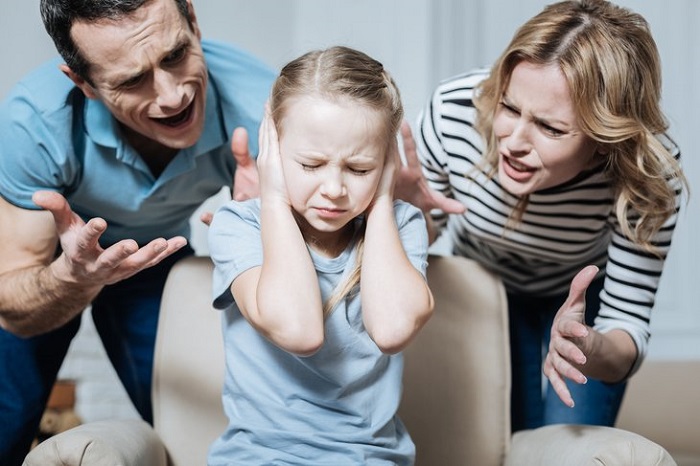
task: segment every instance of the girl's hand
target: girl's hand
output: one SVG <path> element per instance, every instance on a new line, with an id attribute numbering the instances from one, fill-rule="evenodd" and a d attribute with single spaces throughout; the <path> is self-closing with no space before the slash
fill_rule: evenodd
<path id="1" fill-rule="evenodd" d="M 382 169 L 382 173 L 375 195 L 375 202 L 383 197 L 389 199 L 390 203 L 393 202 L 393 195 L 399 168 L 401 164 L 397 141 L 394 139 L 390 144 L 387 152 L 384 165 Z"/>
<path id="2" fill-rule="evenodd" d="M 266 105 L 265 114 L 261 123 L 259 134 L 259 155 L 257 159 L 257 164 L 260 181 L 260 196 L 262 201 L 277 199 L 281 199 L 284 203 L 289 204 L 287 189 L 283 173 L 278 134 L 271 116 L 268 105 Z"/>

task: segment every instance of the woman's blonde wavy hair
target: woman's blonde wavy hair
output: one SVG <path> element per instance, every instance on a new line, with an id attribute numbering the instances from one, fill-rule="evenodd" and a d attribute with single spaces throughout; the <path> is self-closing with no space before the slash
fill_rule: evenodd
<path id="1" fill-rule="evenodd" d="M 522 61 L 540 65 L 556 64 L 562 70 L 569 87 L 579 126 L 584 133 L 606 149 L 598 155 L 605 158 L 606 170 L 614 186 L 616 197 L 615 213 L 625 235 L 652 253 L 656 249 L 651 243 L 652 237 L 676 210 L 674 179 L 687 189 L 687 182 L 676 159 L 656 137 L 667 130 L 668 125 L 660 106 L 661 92 L 661 71 L 659 54 L 646 20 L 640 15 L 605 0 L 570 0 L 551 4 L 519 28 L 509 45 L 493 66 L 490 75 L 479 87 L 475 101 L 478 112 L 477 127 L 487 143 L 485 162 L 496 168 L 498 159 L 497 144 L 493 129 L 493 119 L 514 68 Z M 516 208 L 516 218 L 520 218 L 528 202 L 524 197 Z M 637 212 L 639 219 L 630 218 L 630 212 Z"/>
<path id="2" fill-rule="evenodd" d="M 322 50 L 311 51 L 288 63 L 281 71 L 273 86 L 270 101 L 271 115 L 280 136 L 284 133 L 284 118 L 293 99 L 304 96 L 320 97 L 329 101 L 350 101 L 354 104 L 360 105 L 383 114 L 384 132 L 388 151 L 397 134 L 404 115 L 400 93 L 393 79 L 380 62 L 357 50 L 342 46 L 335 46 Z M 356 260 L 352 271 L 343 282 L 339 284 L 324 305 L 323 313 L 326 318 L 335 306 L 349 294 L 357 292 L 360 279 L 361 262 L 363 250 L 364 222 L 356 234 Z"/>

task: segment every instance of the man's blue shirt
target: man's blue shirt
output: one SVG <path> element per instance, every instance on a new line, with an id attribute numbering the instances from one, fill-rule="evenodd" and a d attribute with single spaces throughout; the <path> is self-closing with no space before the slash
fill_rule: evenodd
<path id="1" fill-rule="evenodd" d="M 257 155 L 257 133 L 265 102 L 275 75 L 274 71 L 245 51 L 223 43 L 205 40 L 202 44 L 209 75 L 203 133 L 195 146 L 181 150 L 158 177 L 154 177 L 144 161 L 122 136 L 117 121 L 99 100 L 87 99 L 59 69 L 60 60 L 56 59 L 40 67 L 15 86 L 0 107 L 0 194 L 9 202 L 21 208 L 38 209 L 30 198 L 36 190 L 53 190 L 63 194 L 75 212 L 86 220 L 93 217 L 105 218 L 109 227 L 100 240 L 103 247 L 129 237 L 144 245 L 156 237 L 189 236 L 189 218 L 202 202 L 232 183 L 235 164 L 230 147 L 232 130 L 240 125 L 248 130 L 251 153 Z"/>

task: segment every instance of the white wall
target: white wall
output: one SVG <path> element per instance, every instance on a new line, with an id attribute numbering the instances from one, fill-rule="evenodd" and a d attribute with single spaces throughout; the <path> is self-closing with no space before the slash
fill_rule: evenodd
<path id="1" fill-rule="evenodd" d="M 361 49 L 383 62 L 392 73 L 401 88 L 408 117 L 413 121 L 438 80 L 474 67 L 488 65 L 506 44 L 517 26 L 550 1 L 533 0 L 193 0 L 204 36 L 235 42 L 251 51 L 276 68 L 309 49 L 336 44 L 345 44 Z M 695 196 L 700 185 L 700 161 L 694 151 L 699 144 L 700 72 L 700 42 L 696 31 L 700 18 L 700 3 L 695 0 L 660 2 L 649 0 L 619 0 L 620 4 L 628 6 L 645 15 L 650 23 L 662 56 L 664 77 L 664 107 L 671 122 L 673 134 L 684 151 L 684 165 Z M 696 241 L 700 236 L 700 218 L 697 200 L 693 197 L 681 216 L 654 312 L 650 358 L 673 359 L 700 358 L 700 257 Z M 3 32 L 0 50 L 4 70 L 0 75 L 0 96 L 4 96 L 14 82 L 32 68 L 54 54 L 53 47 L 41 24 L 37 1 L 0 0 L 0 28 Z M 66 366 L 81 367 L 69 361 Z"/>

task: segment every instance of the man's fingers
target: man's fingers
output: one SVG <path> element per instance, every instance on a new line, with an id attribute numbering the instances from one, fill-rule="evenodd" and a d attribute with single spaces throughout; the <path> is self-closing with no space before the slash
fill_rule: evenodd
<path id="1" fill-rule="evenodd" d="M 76 245 L 79 253 L 91 252 L 96 249 L 100 248 L 99 243 L 99 239 L 106 229 L 108 224 L 102 218 L 93 218 L 79 230 L 76 239 Z"/>
<path id="2" fill-rule="evenodd" d="M 116 269 L 139 250 L 138 245 L 133 239 L 127 239 L 118 242 L 105 249 L 100 255 L 98 261 L 99 261 L 98 268 Z"/>
<path id="3" fill-rule="evenodd" d="M 200 215 L 200 221 L 203 222 L 206 226 L 210 226 L 213 219 L 213 214 L 210 212 L 205 212 Z"/>
<path id="4" fill-rule="evenodd" d="M 140 270 L 154 266 L 164 259 L 177 251 L 186 245 L 188 241 L 183 237 L 179 236 L 167 240 L 161 239 L 154 240 L 150 243 L 142 248 L 140 249 L 147 252 L 146 258 L 151 258 L 141 263 Z"/>
<path id="5" fill-rule="evenodd" d="M 237 127 L 232 134 L 231 150 L 238 166 L 243 167 L 253 163 L 249 150 L 248 143 L 248 135 L 247 130 L 243 127 Z"/>
<path id="6" fill-rule="evenodd" d="M 33 194 L 32 199 L 35 204 L 45 210 L 50 211 L 53 216 L 59 233 L 60 233 L 66 230 L 70 227 L 73 220 L 73 213 L 66 199 L 59 193 L 51 191 L 38 191 Z"/>
<path id="7" fill-rule="evenodd" d="M 157 264 L 162 260 L 186 245 L 188 241 L 183 237 L 179 236 L 167 240 L 163 238 L 158 238 L 153 240 L 143 247 L 139 248 L 135 241 L 131 240 L 123 240 L 111 246 L 102 253 L 99 258 L 99 265 L 104 268 L 111 269 L 117 272 L 112 278 L 111 283 L 127 278 L 142 270 Z"/>

